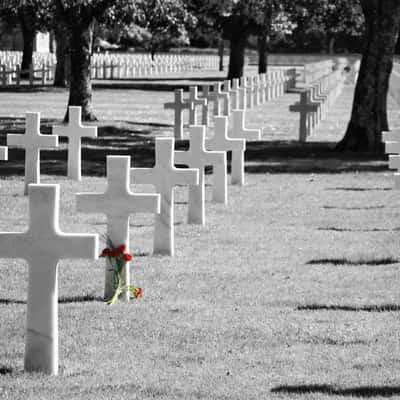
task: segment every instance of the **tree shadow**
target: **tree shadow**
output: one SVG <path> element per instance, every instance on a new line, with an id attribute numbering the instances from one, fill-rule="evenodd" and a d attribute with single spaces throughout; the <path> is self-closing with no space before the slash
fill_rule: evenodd
<path id="1" fill-rule="evenodd" d="M 323 394 L 339 396 L 352 397 L 370 398 L 379 396 L 384 397 L 391 397 L 400 394 L 400 386 L 364 386 L 343 388 L 331 385 L 321 384 L 317 385 L 283 385 L 271 389 L 272 393 L 301 394 Z"/>
<path id="2" fill-rule="evenodd" d="M 332 210 L 369 210 L 382 209 L 387 208 L 387 207 L 383 205 L 371 206 L 356 207 L 352 206 L 333 206 L 326 205 L 322 206 L 323 209 Z"/>
<path id="3" fill-rule="evenodd" d="M 359 188 L 353 187 L 355 188 L 347 187 L 334 187 L 332 188 L 325 188 L 325 190 L 330 191 L 355 191 L 359 192 L 372 191 L 390 191 L 393 189 L 391 188 L 384 188 L 386 187 L 381 188 L 377 187 L 373 188 L 367 188 L 357 187 Z"/>
<path id="4" fill-rule="evenodd" d="M 9 375 L 13 373 L 13 368 L 6 366 L 0 366 L 0 375 Z"/>
<path id="5" fill-rule="evenodd" d="M 26 304 L 26 301 L 20 300 L 10 299 L 4 298 L 0 298 L 0 305 L 19 304 Z"/>
<path id="6" fill-rule="evenodd" d="M 400 262 L 400 260 L 390 257 L 385 257 L 387 258 L 367 259 L 353 260 L 345 258 L 334 258 L 316 259 L 306 262 L 306 265 L 340 265 L 359 266 L 364 265 L 373 266 L 386 265 L 395 264 Z"/>
<path id="7" fill-rule="evenodd" d="M 358 229 L 348 228 L 328 227 L 320 227 L 316 230 L 322 231 L 326 231 L 347 232 L 391 232 L 400 231 L 400 227 L 392 228 L 393 229 L 381 228 L 372 228 Z"/>
<path id="8" fill-rule="evenodd" d="M 87 302 L 104 302 L 104 298 L 97 296 L 89 294 L 85 295 L 68 297 L 60 297 L 58 301 L 59 304 L 84 303 Z"/>
<path id="9" fill-rule="evenodd" d="M 396 312 L 400 311 L 400 305 L 396 304 L 367 305 L 362 306 L 342 305 L 330 304 L 332 305 L 320 304 L 310 304 L 308 305 L 300 305 L 295 308 L 299 311 L 323 311 L 321 310 L 330 311 L 343 311 L 358 312 L 362 311 L 367 312 Z"/>

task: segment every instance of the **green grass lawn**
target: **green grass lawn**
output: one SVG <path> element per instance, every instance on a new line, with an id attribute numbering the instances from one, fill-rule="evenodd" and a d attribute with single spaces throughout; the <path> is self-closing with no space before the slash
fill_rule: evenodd
<path id="1" fill-rule="evenodd" d="M 63 260 L 59 266 L 60 376 L 54 377 L 23 373 L 24 335 L 26 312 L 27 266 L 22 260 L 0 260 L 0 399 L 224 399 L 291 399 L 400 398 L 398 313 L 400 309 L 400 295 L 398 287 L 400 257 L 398 244 L 400 200 L 384 158 L 357 157 L 331 153 L 332 144 L 343 132 L 347 117 L 338 110 L 350 107 L 343 101 L 333 110 L 335 117 L 327 126 L 327 144 L 322 143 L 322 130 L 316 132 L 313 143 L 301 147 L 293 142 L 296 137 L 296 118 L 286 119 L 275 111 L 288 105 L 281 99 L 248 113 L 248 122 L 263 128 L 263 142 L 249 144 L 245 187 L 230 186 L 228 207 L 211 203 L 211 175 L 207 175 L 206 227 L 186 225 L 187 188 L 176 188 L 175 257 L 152 257 L 153 216 L 141 214 L 132 217 L 130 246 L 135 258 L 131 264 L 132 282 L 144 288 L 144 299 L 110 307 L 101 302 L 104 260 L 90 261 Z M 106 153 L 132 154 L 141 166 L 152 163 L 152 141 L 159 127 L 149 124 L 160 122 L 149 117 L 129 130 L 126 125 L 106 122 L 99 141 L 87 141 L 85 145 L 84 179 L 81 183 L 65 179 L 65 150 L 45 154 L 43 182 L 61 184 L 61 228 L 66 232 L 106 232 L 105 217 L 101 215 L 76 213 L 74 193 L 85 191 L 101 191 L 105 189 L 104 162 Z M 1 200 L 0 231 L 23 231 L 27 226 L 28 199 L 23 196 L 22 154 L 14 150 L 10 155 L 10 162 L 1 162 L 0 196 Z M 2 137 L 15 123 L 3 120 Z M 147 187 L 134 185 L 139 192 Z"/>

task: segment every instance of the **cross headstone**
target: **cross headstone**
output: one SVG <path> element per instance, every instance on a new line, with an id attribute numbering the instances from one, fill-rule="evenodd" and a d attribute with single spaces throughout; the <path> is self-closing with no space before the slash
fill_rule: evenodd
<path id="1" fill-rule="evenodd" d="M 68 112 L 69 118 L 69 123 L 66 125 L 53 127 L 53 133 L 56 135 L 68 138 L 68 161 L 67 174 L 69 178 L 79 181 L 81 180 L 81 139 L 84 137 L 97 137 L 97 127 L 83 126 L 81 123 L 81 107 L 75 106 L 69 106 Z"/>
<path id="2" fill-rule="evenodd" d="M 265 100 L 266 102 L 266 88 L 267 84 L 266 75 L 267 74 L 263 73 L 259 75 L 259 78 L 258 95 L 260 103 L 263 103 Z"/>
<path id="3" fill-rule="evenodd" d="M 241 88 L 245 90 L 246 94 L 246 106 L 241 109 L 247 108 L 249 109 L 253 107 L 253 87 L 252 80 L 249 78 L 244 76 L 240 78 L 240 84 Z"/>
<path id="4" fill-rule="evenodd" d="M 183 112 L 186 108 L 189 111 L 193 109 L 193 104 L 188 100 L 183 98 L 183 89 L 176 89 L 174 93 L 174 102 L 164 104 L 165 109 L 174 109 L 174 133 L 175 139 L 179 140 L 183 140 Z"/>
<path id="5" fill-rule="evenodd" d="M 163 138 L 157 137 L 155 144 L 155 164 L 154 168 L 131 168 L 131 180 L 136 183 L 149 184 L 153 185 L 158 193 L 160 194 L 161 208 L 160 214 L 155 214 L 154 242 L 153 249 L 154 254 L 174 255 L 174 187 L 178 185 L 194 185 L 198 184 L 199 178 L 199 172 L 197 169 L 179 168 L 174 167 L 174 138 Z"/>
<path id="6" fill-rule="evenodd" d="M 309 134 L 311 129 L 309 115 L 310 117 L 310 113 L 314 113 L 318 110 L 319 104 L 311 102 L 310 97 L 310 90 L 305 90 L 300 93 L 300 100 L 301 101 L 289 106 L 289 110 L 293 112 L 300 112 L 299 138 L 300 142 L 304 142 Z"/>
<path id="7" fill-rule="evenodd" d="M 8 160 L 8 147 L 6 146 L 0 146 L 0 160 Z"/>
<path id="8" fill-rule="evenodd" d="M 388 132 L 382 132 L 382 140 L 385 144 L 385 153 L 389 155 L 389 169 L 393 169 L 398 171 L 400 170 L 400 129 L 395 127 L 392 131 Z M 394 172 L 395 186 L 396 189 L 400 189 L 400 172 Z"/>
<path id="9" fill-rule="evenodd" d="M 231 96 L 231 105 L 232 109 L 238 109 L 239 107 L 239 91 L 240 87 L 239 80 L 238 78 L 234 78 L 233 80 L 232 78 L 232 84 L 230 84 L 230 81 L 225 81 L 225 91 L 228 91 Z"/>
<path id="10" fill-rule="evenodd" d="M 7 144 L 13 146 L 21 147 L 25 149 L 25 183 L 24 194 L 28 194 L 28 185 L 31 183 L 40 183 L 40 150 L 43 148 L 49 148 L 58 147 L 58 137 L 54 135 L 44 135 L 40 133 L 40 113 L 27 112 L 26 115 L 26 123 L 25 134 L 7 134 Z"/>
<path id="11" fill-rule="evenodd" d="M 189 109 L 189 125 L 196 125 L 197 123 L 196 114 L 197 106 L 201 106 L 202 108 L 202 114 L 206 113 L 205 109 L 207 108 L 207 99 L 198 97 L 198 90 L 197 86 L 190 86 L 189 89 L 189 100 L 193 105 L 193 107 Z M 204 115 L 202 115 L 202 120 L 204 120 Z"/>
<path id="12" fill-rule="evenodd" d="M 160 199 L 158 194 L 136 194 L 130 191 L 130 156 L 107 156 L 107 190 L 103 193 L 77 193 L 77 212 L 106 214 L 107 219 L 107 237 L 112 243 L 116 247 L 124 244 L 129 252 L 129 223 L 130 215 L 136 213 L 159 213 L 160 209 Z M 114 293 L 113 278 L 112 272 L 106 260 L 104 299 L 110 299 Z M 129 286 L 129 263 L 127 263 L 123 275 L 124 282 Z M 129 301 L 129 293 L 123 293 L 120 297 L 126 301 Z"/>
<path id="13" fill-rule="evenodd" d="M 212 151 L 219 151 L 230 152 L 235 151 L 244 153 L 246 144 L 245 139 L 234 139 L 228 137 L 228 117 L 224 116 L 214 117 L 214 136 L 211 138 L 206 140 L 206 148 Z M 221 165 L 216 165 L 213 170 L 213 200 L 220 203 L 227 204 L 228 199 L 227 190 L 227 170 Z M 243 167 L 243 165 L 232 167 L 233 159 L 231 163 L 231 168 L 238 169 Z"/>
<path id="14" fill-rule="evenodd" d="M 254 106 L 258 106 L 260 102 L 259 98 L 259 94 L 260 80 L 259 75 L 255 75 L 252 79 L 253 89 L 253 102 Z"/>
<path id="15" fill-rule="evenodd" d="M 231 132 L 229 136 L 233 138 L 249 140 L 261 140 L 261 131 L 258 129 L 251 129 L 245 128 L 245 110 L 233 110 L 233 123 Z M 239 150 L 232 150 L 231 177 L 231 184 L 244 185 L 244 152 Z"/>
<path id="16" fill-rule="evenodd" d="M 57 267 L 60 260 L 66 258 L 86 258 L 95 259 L 98 255 L 98 236 L 94 234 L 74 234 L 61 232 L 59 225 L 59 211 L 60 195 L 59 185 L 51 185 L 29 184 L 29 227 L 27 231 L 22 233 L 0 233 L 0 253 L 2 258 L 24 258 L 29 265 L 29 273 L 24 367 L 26 371 L 42 372 L 56 375 L 58 371 L 58 300 Z"/>
<path id="17" fill-rule="evenodd" d="M 214 166 L 221 165 L 226 169 L 226 153 L 217 151 L 207 151 L 205 148 L 205 126 L 190 126 L 189 139 L 189 151 L 175 151 L 175 164 L 181 164 L 186 165 L 191 168 L 199 168 L 199 184 L 195 186 L 190 184 L 189 188 L 188 211 L 188 223 L 205 225 L 205 184 L 204 179 L 205 171 L 205 167 L 210 165 Z"/>

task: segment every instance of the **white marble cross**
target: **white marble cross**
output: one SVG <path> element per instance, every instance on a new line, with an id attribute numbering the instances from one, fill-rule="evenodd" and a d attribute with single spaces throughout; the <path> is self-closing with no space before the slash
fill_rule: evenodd
<path id="1" fill-rule="evenodd" d="M 197 106 L 201 106 L 202 112 L 202 114 L 206 113 L 205 109 L 206 109 L 208 110 L 207 105 L 207 99 L 198 97 L 198 90 L 197 86 L 190 86 L 189 89 L 189 100 L 193 105 L 193 107 L 189 109 L 189 125 L 196 125 L 197 121 L 196 116 Z M 202 115 L 202 121 L 206 118 Z"/>
<path id="2" fill-rule="evenodd" d="M 241 88 L 245 90 L 246 94 L 246 100 L 247 98 L 246 107 L 244 108 L 249 108 L 249 109 L 253 107 L 253 87 L 252 80 L 249 78 L 244 76 L 240 78 L 240 84 Z"/>
<path id="3" fill-rule="evenodd" d="M 255 141 L 261 139 L 261 131 L 258 129 L 249 129 L 245 128 L 245 110 L 233 110 L 233 123 L 231 132 L 229 136 L 232 138 L 242 139 Z M 232 151 L 231 176 L 231 183 L 233 184 L 244 185 L 244 152 L 239 150 Z"/>
<path id="4" fill-rule="evenodd" d="M 260 80 L 259 75 L 256 75 L 252 77 L 253 91 L 253 102 L 254 106 L 258 106 L 260 102 L 259 99 L 259 94 Z"/>
<path id="5" fill-rule="evenodd" d="M 239 106 L 239 80 L 238 78 L 234 78 L 231 84 L 231 81 L 227 80 L 224 81 L 224 90 L 230 94 L 231 104 L 231 108 L 236 110 Z"/>
<path id="6" fill-rule="evenodd" d="M 213 151 L 225 151 L 223 152 L 235 151 L 244 153 L 246 145 L 246 141 L 243 139 L 234 139 L 228 137 L 228 117 L 224 116 L 214 117 L 214 136 L 211 138 L 206 140 L 206 149 Z M 227 204 L 228 200 L 227 187 L 227 170 L 221 165 L 216 165 L 213 169 L 213 200 L 216 202 Z M 239 169 L 244 166 L 237 166 L 233 167 L 231 162 L 231 168 Z"/>
<path id="7" fill-rule="evenodd" d="M 157 194 L 136 194 L 130 191 L 130 156 L 107 156 L 107 190 L 103 193 L 77 193 L 77 212 L 106 214 L 107 218 L 107 236 L 115 248 L 124 244 L 129 252 L 129 223 L 130 215 L 136 213 L 160 213 L 160 196 Z M 113 278 L 112 272 L 106 260 L 104 299 L 110 299 L 114 293 Z M 126 284 L 129 285 L 129 263 L 127 263 L 123 274 L 123 278 Z M 128 302 L 129 299 L 129 293 L 125 293 L 120 297 Z"/>
<path id="8" fill-rule="evenodd" d="M 259 75 L 259 84 L 258 88 L 259 94 L 259 99 L 260 103 L 262 103 L 266 101 L 266 88 L 267 84 L 266 75 L 267 74 L 263 73 Z"/>
<path id="9" fill-rule="evenodd" d="M 26 112 L 26 123 L 25 134 L 7 134 L 7 144 L 13 146 L 21 147 L 25 149 L 25 183 L 24 194 L 28 194 L 28 185 L 31 183 L 40 183 L 40 150 L 43 148 L 51 148 L 58 147 L 58 137 L 54 135 L 44 135 L 40 133 L 40 113 Z"/>
<path id="10" fill-rule="evenodd" d="M 69 178 L 79 181 L 81 180 L 81 139 L 84 137 L 97 137 L 97 127 L 85 126 L 81 124 L 81 106 L 69 106 L 68 115 L 69 113 L 69 122 L 67 125 L 57 126 L 53 126 L 53 134 L 63 137 L 68 137 L 68 161 L 67 174 Z"/>
<path id="11" fill-rule="evenodd" d="M 305 90 L 300 93 L 300 100 L 301 101 L 289 106 L 289 110 L 293 112 L 300 112 L 299 138 L 300 142 L 304 142 L 310 133 L 311 128 L 310 123 L 311 123 L 310 118 L 310 113 L 314 113 L 318 110 L 319 104 L 311 102 L 310 98 L 311 94 L 309 90 Z"/>
<path id="12" fill-rule="evenodd" d="M 6 146 L 0 146 L 0 160 L 8 160 L 8 147 Z"/>
<path id="13" fill-rule="evenodd" d="M 25 370 L 57 375 L 58 371 L 58 301 L 57 266 L 61 259 L 87 258 L 94 259 L 98 257 L 98 234 L 74 234 L 62 232 L 59 227 L 59 209 L 60 197 L 59 185 L 53 185 L 29 184 L 29 227 L 26 232 L 10 233 L 0 232 L 0 254 L 2 258 L 24 258 L 29 265 L 26 336 L 25 341 Z"/>
<path id="14" fill-rule="evenodd" d="M 175 139 L 179 140 L 183 140 L 183 112 L 185 109 L 192 110 L 194 105 L 188 100 L 183 98 L 183 89 L 176 89 L 174 93 L 174 102 L 164 104 L 165 109 L 174 109 L 174 133 Z"/>
<path id="15" fill-rule="evenodd" d="M 214 167 L 217 165 L 222 165 L 225 170 L 226 168 L 226 153 L 217 151 L 207 151 L 205 148 L 205 126 L 190 126 L 189 139 L 189 151 L 175 151 L 175 164 L 181 164 L 186 165 L 191 168 L 199 168 L 199 185 L 190 185 L 189 188 L 188 213 L 188 223 L 205 225 L 205 184 L 204 180 L 205 172 L 205 167 L 211 165 Z"/>
<path id="16" fill-rule="evenodd" d="M 154 168 L 131 168 L 131 181 L 137 183 L 150 184 L 155 187 L 156 192 L 160 194 L 161 206 L 161 213 L 155 215 L 155 223 L 153 253 L 156 254 L 174 255 L 174 187 L 178 185 L 197 185 L 199 180 L 199 169 L 175 168 L 174 163 L 174 138 L 163 138 L 157 137 L 155 144 L 155 164 Z"/>
<path id="17" fill-rule="evenodd" d="M 213 85 L 213 91 L 211 91 L 209 85 L 204 85 L 202 92 L 202 98 L 206 98 L 209 103 L 213 102 L 213 116 L 217 116 L 221 114 L 221 100 L 223 100 L 223 114 L 228 115 L 230 107 L 229 93 L 225 92 L 222 92 L 222 83 L 218 82 Z"/>
<path id="18" fill-rule="evenodd" d="M 393 169 L 398 171 L 400 170 L 400 128 L 395 128 L 389 132 L 382 132 L 382 140 L 385 144 L 385 153 L 389 155 L 389 169 Z M 400 189 L 400 172 L 394 172 L 395 188 Z"/>

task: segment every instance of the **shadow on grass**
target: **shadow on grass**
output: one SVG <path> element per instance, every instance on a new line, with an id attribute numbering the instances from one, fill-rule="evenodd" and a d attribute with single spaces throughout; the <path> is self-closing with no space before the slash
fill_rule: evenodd
<path id="1" fill-rule="evenodd" d="M 368 210 L 383 209 L 387 207 L 383 205 L 373 206 L 353 207 L 349 207 L 341 206 L 343 207 L 337 206 L 331 206 L 325 205 L 321 208 L 325 209 L 340 210 Z"/>
<path id="2" fill-rule="evenodd" d="M 271 389 L 271 393 L 300 394 L 325 394 L 330 395 L 351 397 L 366 398 L 370 398 L 379 396 L 384 397 L 391 397 L 400 394 L 400 386 L 364 386 L 344 388 L 328 385 L 320 384 L 322 385 L 285 385 L 276 387 Z"/>
<path id="3" fill-rule="evenodd" d="M 295 308 L 299 311 L 317 311 L 321 310 L 330 311 L 345 311 L 358 312 L 362 311 L 367 312 L 389 312 L 400 311 L 400 305 L 396 304 L 369 305 L 361 306 L 342 305 L 338 305 L 332 304 L 333 305 L 317 304 L 311 304 L 307 305 L 300 305 Z"/>
<path id="4" fill-rule="evenodd" d="M 385 258 L 375 259 L 361 260 L 363 259 L 357 260 L 352 260 L 344 258 L 337 258 L 328 259 L 330 258 L 322 259 L 317 259 L 306 262 L 306 265 L 317 265 L 321 264 L 336 265 L 344 265 L 357 266 L 366 265 L 373 266 L 386 265 L 395 264 L 400 262 L 400 260 L 394 258 L 389 257 Z"/>
<path id="5" fill-rule="evenodd" d="M 317 228 L 317 230 L 322 231 L 326 231 L 347 232 L 389 232 L 400 231 L 400 227 L 397 227 L 392 229 L 380 228 L 360 229 L 347 228 L 329 227 L 319 227 L 321 228 Z"/>
<path id="6" fill-rule="evenodd" d="M 86 294 L 86 295 L 81 296 L 63 297 L 59 298 L 58 303 L 61 304 L 79 303 L 90 302 L 104 302 L 104 300 L 102 297 L 93 295 Z"/>
<path id="7" fill-rule="evenodd" d="M 335 151 L 332 143 L 315 142 L 311 143 L 300 143 L 296 141 L 260 141 L 247 143 L 245 172 L 254 174 L 275 173 L 331 173 L 361 171 L 382 171 L 387 170 L 387 157 L 371 154 L 345 153 Z M 106 155 L 130 155 L 133 159 L 132 164 L 136 167 L 152 167 L 154 163 L 154 141 L 156 136 L 170 136 L 171 125 L 167 124 L 149 122 L 111 121 L 105 121 L 97 124 L 98 128 L 98 138 L 83 138 L 82 145 L 83 174 L 91 176 L 105 176 Z M 41 152 L 41 167 L 42 173 L 54 175 L 66 175 L 67 150 L 65 144 L 67 140 L 61 139 L 62 146 L 56 150 L 45 150 Z M 0 175 L 23 175 L 25 154 L 22 149 L 11 148 L 9 152 L 9 162 L 0 164 Z M 23 133 L 25 120 L 21 119 L 8 119 L 0 118 L 0 145 L 6 145 L 6 133 Z M 41 133 L 50 134 L 52 125 L 60 123 L 53 120 L 45 120 L 41 126 Z M 391 190 L 391 188 L 329 188 L 325 190 L 351 190 L 355 191 L 378 190 Z M 188 140 L 176 141 L 176 150 L 186 150 L 188 146 Z M 228 154 L 228 160 L 232 159 Z M 206 170 L 207 174 L 211 169 Z"/>
<path id="8" fill-rule="evenodd" d="M 371 191 L 390 191 L 393 189 L 391 188 L 365 188 L 357 187 L 359 188 L 353 187 L 355 188 L 345 187 L 336 187 L 332 188 L 327 188 L 324 190 L 330 191 L 328 190 L 337 191 L 356 191 L 360 192 Z"/>
<path id="9" fill-rule="evenodd" d="M 10 299 L 2 298 L 0 298 L 0 305 L 18 304 L 26 304 L 26 301 Z"/>
<path id="10" fill-rule="evenodd" d="M 0 366 L 0 375 L 8 375 L 13 373 L 13 369 L 10 367 L 4 366 Z"/>
<path id="11" fill-rule="evenodd" d="M 98 296 L 86 294 L 87 295 L 68 297 L 60 297 L 58 301 L 58 303 L 63 304 L 76 303 L 91 302 L 104 301 L 104 299 Z M 12 299 L 0 298 L 0 305 L 21 304 L 27 304 L 27 302 L 22 300 L 16 300 Z"/>

